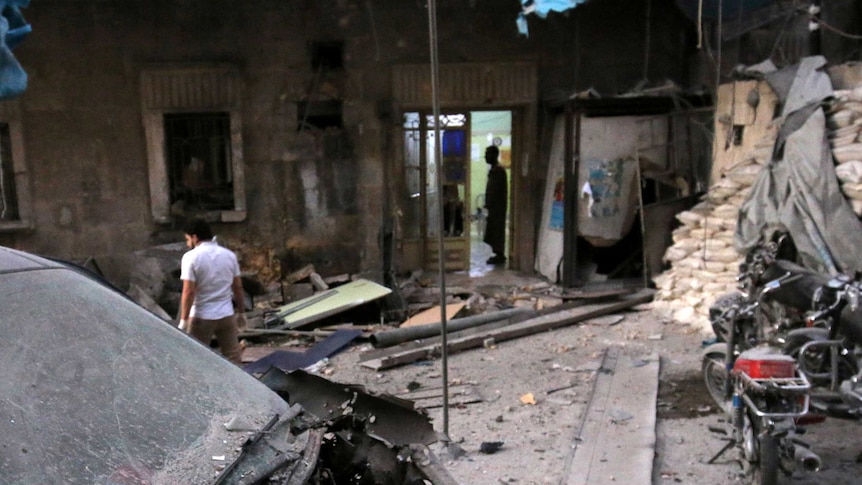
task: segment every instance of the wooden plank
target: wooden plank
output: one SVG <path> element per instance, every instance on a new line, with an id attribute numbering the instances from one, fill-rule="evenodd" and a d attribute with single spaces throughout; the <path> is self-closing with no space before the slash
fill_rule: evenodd
<path id="1" fill-rule="evenodd" d="M 413 316 L 400 325 L 401 328 L 440 322 L 440 318 L 441 310 L 439 305 L 423 311 Z M 467 305 L 463 302 L 446 304 L 446 317 L 447 321 L 452 319 L 458 312 Z"/>
<path id="2" fill-rule="evenodd" d="M 566 326 L 592 318 L 618 312 L 652 300 L 655 290 L 645 289 L 636 293 L 624 296 L 614 302 L 588 305 L 568 310 L 541 316 L 508 326 L 470 336 L 454 339 L 448 341 L 448 352 L 453 353 L 459 351 L 482 346 L 486 340 L 490 339 L 499 342 Z M 419 348 L 401 351 L 397 346 L 391 354 L 361 362 L 364 367 L 376 370 L 381 370 L 390 368 L 424 359 L 433 358 L 441 354 L 441 344 L 433 343 Z"/>
<path id="3" fill-rule="evenodd" d="M 286 276 L 282 281 L 288 283 L 295 283 L 307 278 L 309 278 L 311 274 L 315 272 L 315 267 L 310 264 Z"/>
<path id="4" fill-rule="evenodd" d="M 656 401 L 658 386 L 659 360 L 658 353 L 643 357 L 627 355 L 612 347 L 606 352 L 601 371 L 597 375 L 593 392 L 578 433 L 574 440 L 572 454 L 565 469 L 561 484 L 572 485 L 597 485 L 609 483 L 643 484 L 652 483 L 652 476 L 656 437 Z"/>

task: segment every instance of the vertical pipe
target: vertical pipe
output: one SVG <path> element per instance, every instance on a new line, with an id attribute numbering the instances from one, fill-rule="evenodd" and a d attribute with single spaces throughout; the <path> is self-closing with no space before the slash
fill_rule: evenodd
<path id="1" fill-rule="evenodd" d="M 432 98 L 435 139 L 435 149 L 436 183 L 438 208 L 438 265 L 440 293 L 442 352 L 443 433 L 448 439 L 449 433 L 448 350 L 446 308 L 445 259 L 443 232 L 444 204 L 443 198 L 442 159 L 442 142 L 440 134 L 439 72 L 437 41 L 437 31 L 436 0 L 429 0 L 428 5 Z"/>
<path id="2" fill-rule="evenodd" d="M 576 259 L 577 229 L 576 225 L 577 217 L 577 187 L 577 177 L 573 176 L 574 154 L 573 144 L 574 118 L 572 103 L 567 103 L 565 111 L 564 144 L 564 158 L 563 162 L 564 172 L 564 181 L 563 186 L 564 190 L 563 239 L 563 261 L 562 284 L 566 287 L 573 287 L 576 283 Z"/>

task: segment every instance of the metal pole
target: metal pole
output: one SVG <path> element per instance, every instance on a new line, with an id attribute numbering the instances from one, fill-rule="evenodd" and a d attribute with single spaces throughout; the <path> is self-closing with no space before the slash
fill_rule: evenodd
<path id="1" fill-rule="evenodd" d="M 442 351 L 442 361 L 443 433 L 447 440 L 449 435 L 449 411 L 448 376 L 448 349 L 446 309 L 445 258 L 443 233 L 444 203 L 443 199 L 442 158 L 442 140 L 440 134 L 440 106 L 438 93 L 439 77 L 439 66 L 437 44 L 437 33 L 436 0 L 429 0 L 428 4 L 431 71 L 432 103 L 433 107 L 434 125 L 436 181 L 438 209 L 438 265 L 440 292 Z"/>

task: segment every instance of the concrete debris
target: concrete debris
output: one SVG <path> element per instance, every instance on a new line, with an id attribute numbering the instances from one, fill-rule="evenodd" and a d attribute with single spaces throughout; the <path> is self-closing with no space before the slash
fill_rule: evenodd
<path id="1" fill-rule="evenodd" d="M 482 442 L 480 445 L 479 451 L 484 454 L 491 454 L 495 453 L 500 450 L 503 446 L 505 442 L 499 441 L 493 441 L 491 442 Z"/>

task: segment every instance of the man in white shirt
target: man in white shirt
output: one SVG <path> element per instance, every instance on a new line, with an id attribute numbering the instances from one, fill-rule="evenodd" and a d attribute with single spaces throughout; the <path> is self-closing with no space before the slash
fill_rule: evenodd
<path id="1" fill-rule="evenodd" d="M 214 337 L 217 341 L 223 356 L 240 366 L 242 349 L 238 341 L 238 319 L 243 318 L 244 301 L 240 271 L 236 255 L 231 251 L 216 244 L 210 227 L 206 221 L 196 219 L 189 222 L 184 229 L 186 244 L 191 250 L 184 254 L 182 258 L 180 277 L 183 283 L 180 313 L 180 328 L 202 343 L 208 346 Z M 234 303 L 239 312 L 235 314 Z"/>

